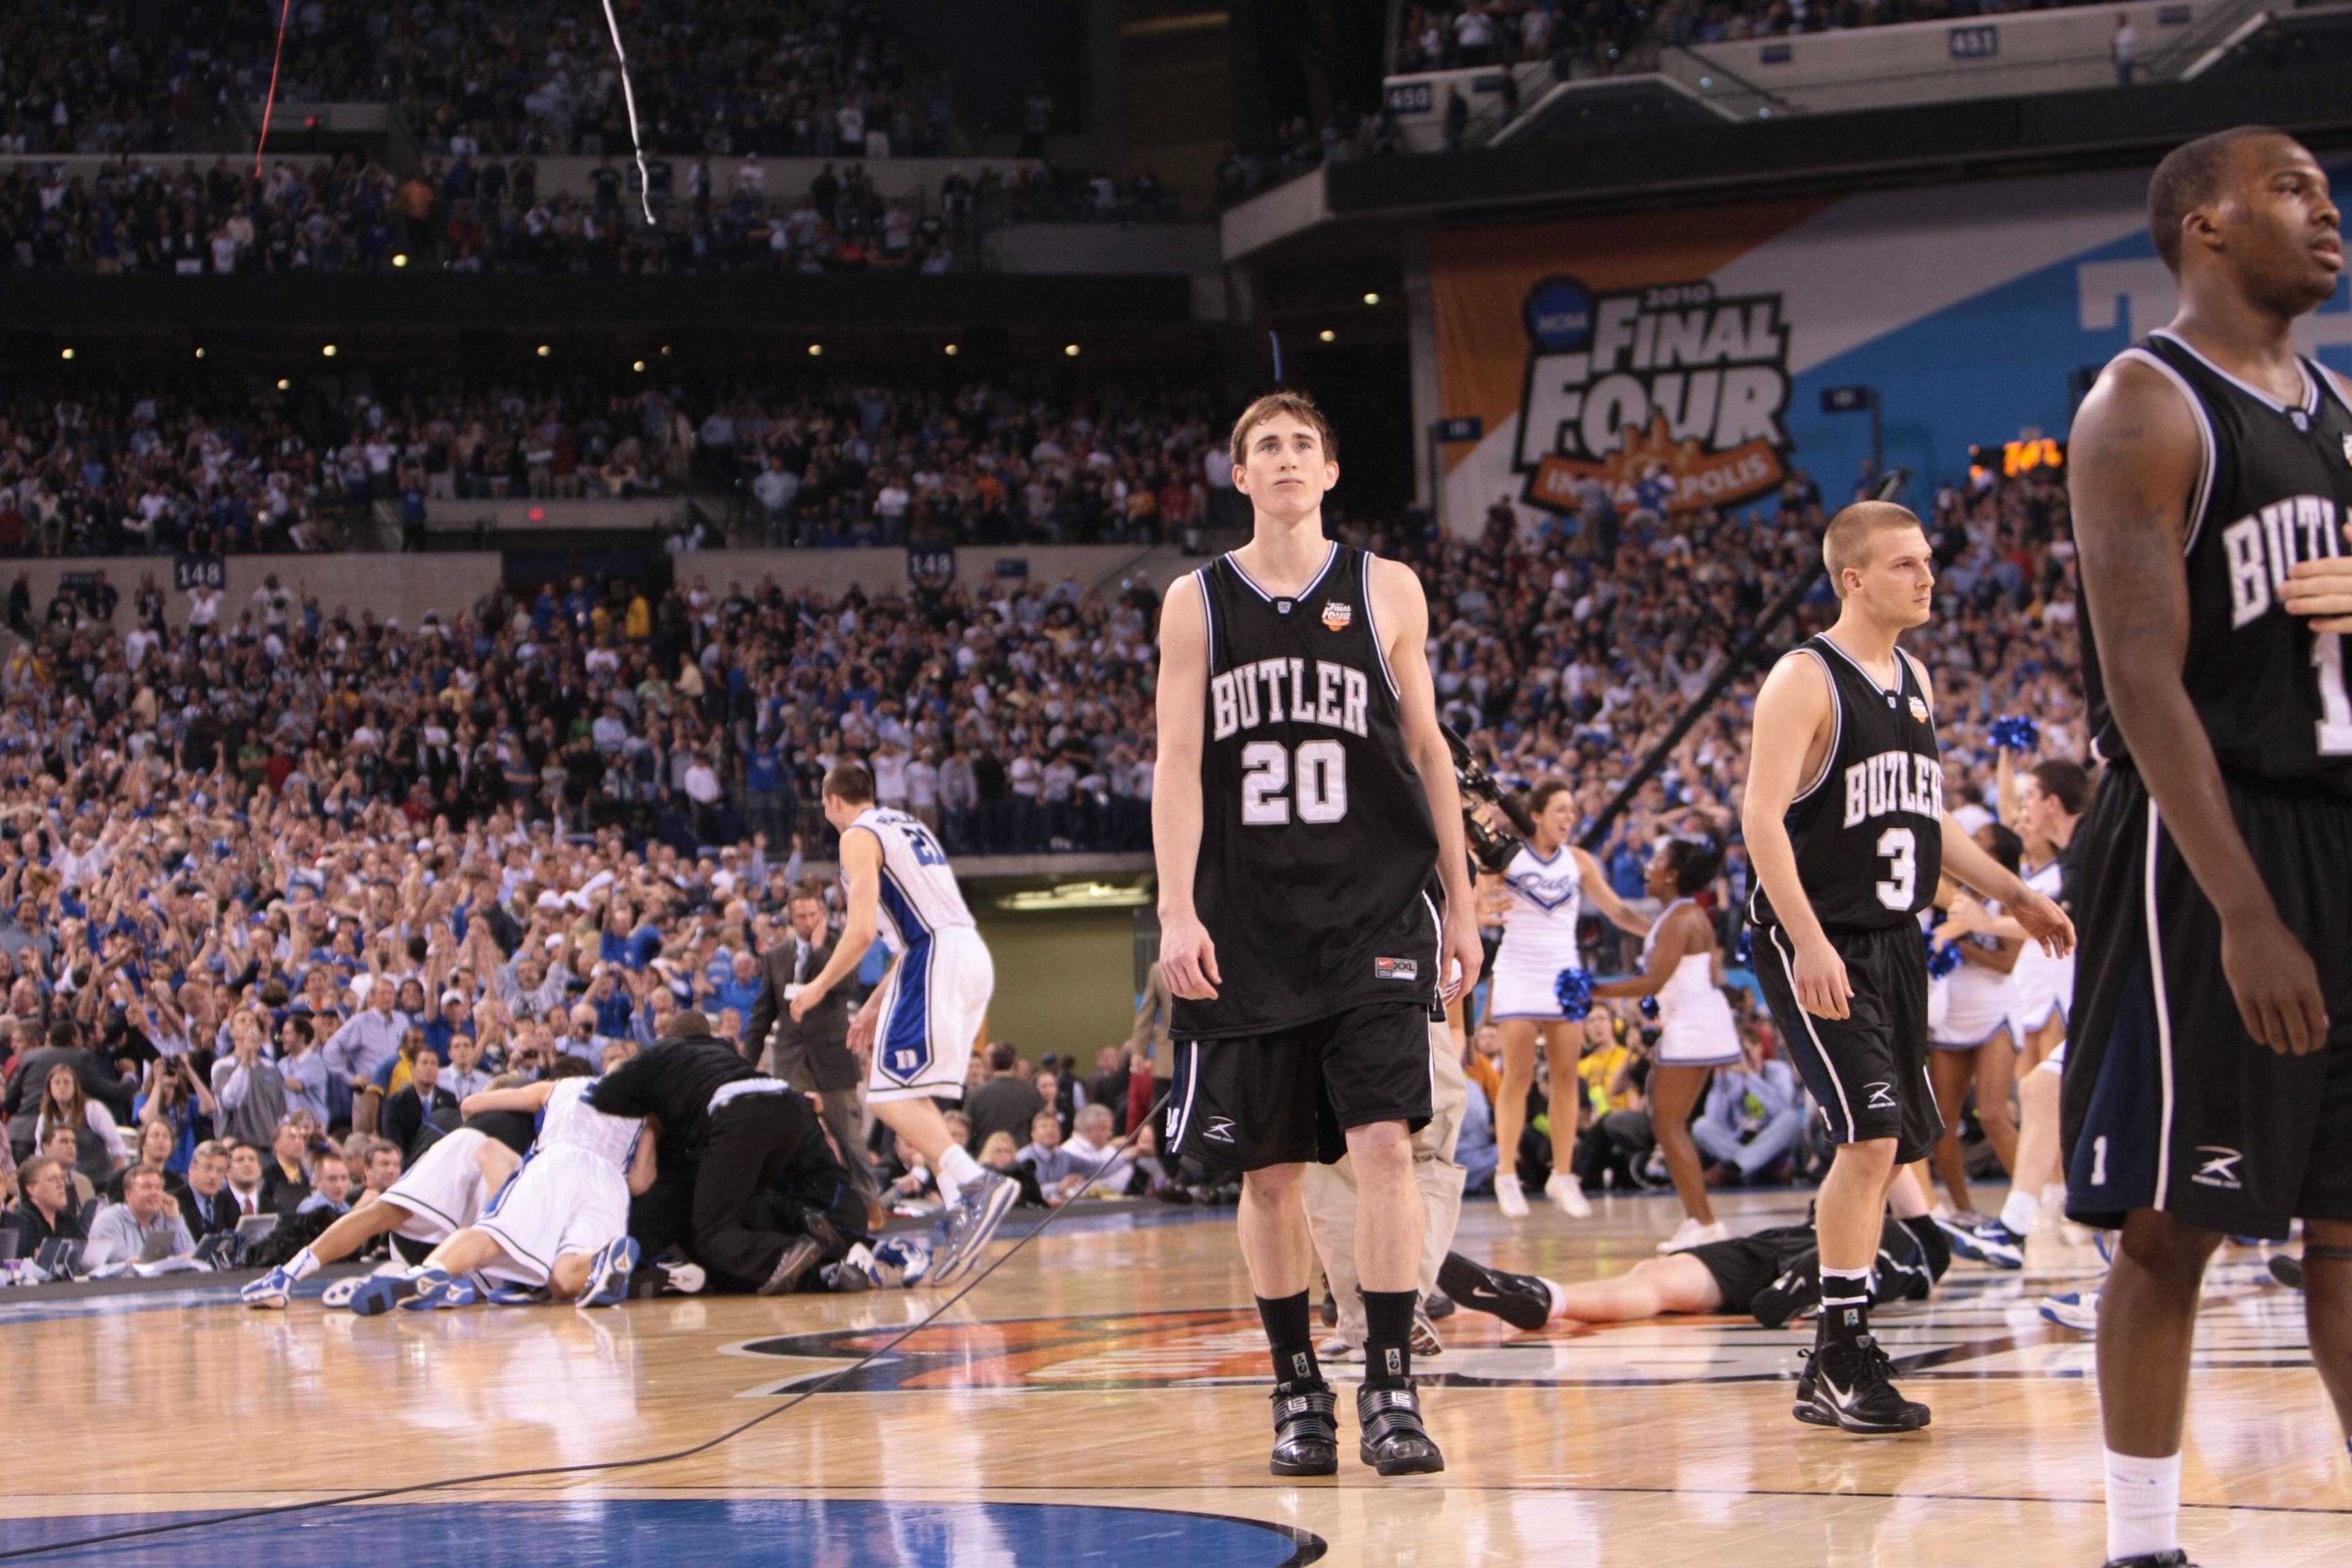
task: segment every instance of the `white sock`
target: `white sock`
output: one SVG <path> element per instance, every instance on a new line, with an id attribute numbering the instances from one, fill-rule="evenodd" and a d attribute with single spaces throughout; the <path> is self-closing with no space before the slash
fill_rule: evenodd
<path id="1" fill-rule="evenodd" d="M 2040 1195 L 2040 1203 L 2042 1207 L 2063 1215 L 2064 1211 L 2066 1190 L 2064 1183 L 2061 1181 L 2045 1184 Z"/>
<path id="2" fill-rule="evenodd" d="M 2022 1237 L 2030 1234 L 2037 1221 L 2041 1205 L 2035 1196 L 2021 1188 L 2013 1188 L 1999 1215 L 2000 1222 L 2014 1235 Z"/>
<path id="3" fill-rule="evenodd" d="M 322 1266 L 310 1247 L 305 1247 L 290 1258 L 284 1267 L 290 1279 L 298 1282 L 307 1279 L 317 1271 Z"/>
<path id="4" fill-rule="evenodd" d="M 980 1180 L 983 1173 L 982 1168 L 962 1146 L 951 1144 L 940 1162 L 935 1177 L 940 1188 L 943 1200 L 950 1204 L 958 1200 L 962 1188 Z"/>
<path id="5" fill-rule="evenodd" d="M 1561 1318 L 1565 1312 L 1567 1300 L 1565 1286 L 1546 1277 L 1537 1277 L 1545 1287 L 1549 1296 L 1549 1317 L 1555 1320 Z"/>
<path id="6" fill-rule="evenodd" d="M 2179 1548 L 2178 1516 L 2179 1504 L 2181 1457 L 2178 1453 L 2159 1459 L 2128 1456 L 2108 1449 L 2105 1452 L 2108 1557 L 2113 1561 L 2166 1552 Z"/>
<path id="7" fill-rule="evenodd" d="M 1507 1183 L 1516 1190 L 1519 1185 L 1519 1178 L 1513 1173 L 1497 1173 L 1494 1178 L 1495 1184 L 1498 1187 Z"/>

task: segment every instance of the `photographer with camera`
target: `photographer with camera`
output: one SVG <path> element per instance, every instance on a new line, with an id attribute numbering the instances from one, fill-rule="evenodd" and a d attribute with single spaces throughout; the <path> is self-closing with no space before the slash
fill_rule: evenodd
<path id="1" fill-rule="evenodd" d="M 199 1143 L 211 1135 L 218 1112 L 217 1102 L 210 1089 L 194 1074 L 185 1056 L 160 1056 L 149 1064 L 145 1085 L 138 1102 L 137 1117 L 142 1125 L 163 1125 L 169 1129 L 173 1142 L 163 1168 L 173 1174 L 185 1174 Z"/>

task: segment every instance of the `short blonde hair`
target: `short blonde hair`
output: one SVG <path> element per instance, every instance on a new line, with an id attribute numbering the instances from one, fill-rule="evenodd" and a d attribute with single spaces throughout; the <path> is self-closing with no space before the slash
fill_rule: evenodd
<path id="1" fill-rule="evenodd" d="M 1871 542 L 1878 533 L 1902 528 L 1925 530 L 1916 515 L 1897 503 L 1866 500 L 1847 506 L 1833 517 L 1822 537 L 1822 555 L 1835 593 L 1841 600 L 1847 596 L 1842 575 L 1845 570 L 1865 570 L 1871 557 Z"/>
<path id="2" fill-rule="evenodd" d="M 1306 393 L 1286 390 L 1262 395 L 1246 407 L 1235 423 L 1229 438 L 1229 456 L 1235 468 L 1245 465 L 1248 439 L 1256 427 L 1279 415 L 1289 415 L 1315 430 L 1327 461 L 1336 461 L 1338 456 L 1335 434 L 1327 417 Z"/>

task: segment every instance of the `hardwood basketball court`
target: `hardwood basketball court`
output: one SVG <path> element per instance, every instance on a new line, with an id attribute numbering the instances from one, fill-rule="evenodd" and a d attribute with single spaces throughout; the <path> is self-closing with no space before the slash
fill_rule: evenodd
<path id="1" fill-rule="evenodd" d="M 1226 1209 L 1059 1220 L 934 1324 L 817 1396 L 688 1458 L 406 1493 L 394 1500 L 239 1521 L 215 1515 L 496 1472 L 615 1464 L 702 1445 L 852 1363 L 938 1306 L 937 1292 L 637 1301 L 613 1311 L 497 1308 L 360 1320 L 302 1297 L 284 1314 L 245 1310 L 228 1283 L 148 1295 L 0 1302 L 11 1418 L 0 1553 L 40 1563 L 754 1563 L 813 1568 L 1051 1563 L 1706 1564 L 2075 1567 L 2105 1556 L 2092 1342 L 2035 1315 L 2041 1294 L 2096 1280 L 2095 1251 L 2037 1244 L 2021 1276 L 1958 1262 L 1931 1305 L 1876 1315 L 1908 1392 L 1935 1407 L 1926 1434 L 1867 1440 L 1793 1422 L 1790 1382 L 1811 1331 L 1716 1317 L 1522 1334 L 1465 1310 L 1441 1324 L 1445 1352 L 1418 1363 L 1445 1473 L 1383 1482 L 1354 1459 L 1351 1413 L 1336 1479 L 1271 1478 L 1264 1346 Z M 2335 1422 L 2308 1363 L 2300 1297 L 2272 1283 L 2258 1250 L 2225 1248 L 2200 1322 L 2184 1486 L 2184 1539 L 2206 1568 L 2352 1563 L 2352 1503 Z M 1517 1226 L 1473 1203 L 1457 1249 L 1570 1280 L 1630 1268 L 1672 1226 L 1670 1198 L 1612 1197 L 1579 1224 L 1545 1208 Z M 1718 1200 L 1735 1231 L 1789 1220 L 1805 1195 L 1765 1193 Z M 200 1527 L 70 1551 L 43 1550 L 103 1533 L 201 1518 Z"/>

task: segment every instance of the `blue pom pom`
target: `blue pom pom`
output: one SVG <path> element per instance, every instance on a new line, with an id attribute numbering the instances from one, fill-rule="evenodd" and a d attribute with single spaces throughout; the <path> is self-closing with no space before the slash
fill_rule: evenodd
<path id="1" fill-rule="evenodd" d="M 2018 752 L 2032 751 L 2039 743 L 2039 726 L 2034 719 L 2023 715 L 2011 715 L 1996 719 L 1990 727 L 1991 738 L 1996 748 Z"/>
<path id="2" fill-rule="evenodd" d="M 1741 967 L 1751 966 L 1753 958 L 1752 944 L 1753 928 L 1743 925 L 1732 955 L 1733 963 Z"/>
<path id="3" fill-rule="evenodd" d="M 1639 1010 L 1643 1017 L 1654 1022 L 1661 1016 L 1657 998 L 1653 995 L 1642 998 L 1639 1006 Z"/>
<path id="4" fill-rule="evenodd" d="M 1935 942 L 1931 937 L 1928 946 L 1927 969 L 1932 978 L 1941 979 L 1948 976 L 1961 966 L 1963 961 L 1960 950 L 1956 942 Z"/>
<path id="5" fill-rule="evenodd" d="M 1570 1017 L 1580 1019 L 1590 1012 L 1593 978 L 1590 972 L 1572 966 L 1560 971 L 1555 983 L 1555 994 L 1564 1013 Z"/>

